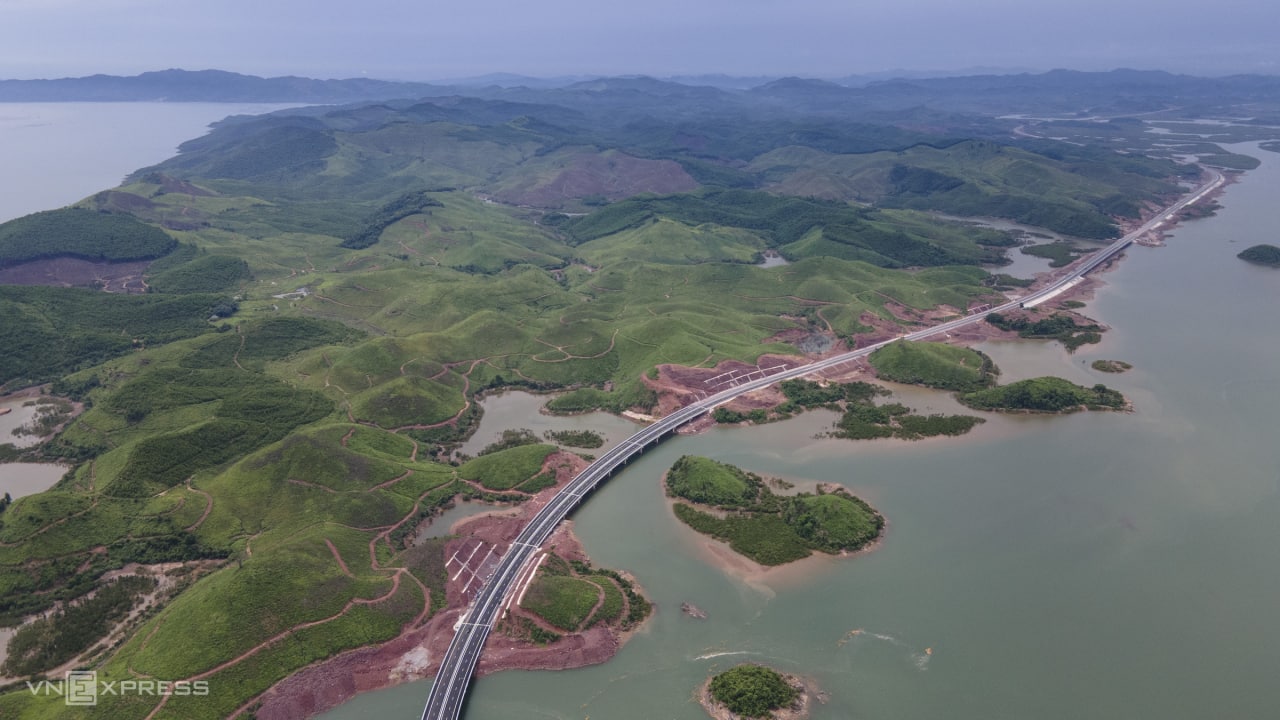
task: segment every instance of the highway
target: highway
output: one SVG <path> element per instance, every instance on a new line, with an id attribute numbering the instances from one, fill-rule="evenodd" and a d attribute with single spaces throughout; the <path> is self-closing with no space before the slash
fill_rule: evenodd
<path id="1" fill-rule="evenodd" d="M 671 413 L 624 440 L 588 466 L 539 511 L 511 545 L 460 620 L 439 669 L 422 714 L 422 720 L 458 720 L 469 684 L 489 633 L 499 618 L 508 594 L 523 567 L 558 526 L 609 474 L 685 423 L 738 396 L 789 379 L 798 378 L 861 358 L 899 339 L 919 341 L 980 321 L 990 314 L 1038 304 L 1066 291 L 1092 270 L 1116 256 L 1143 235 L 1167 224 L 1178 212 L 1220 187 L 1225 178 L 1212 170 L 1213 179 L 1149 219 L 1146 223 L 1070 268 L 1062 277 L 1040 290 L 992 308 L 816 362 L 762 376 L 727 389 Z"/>

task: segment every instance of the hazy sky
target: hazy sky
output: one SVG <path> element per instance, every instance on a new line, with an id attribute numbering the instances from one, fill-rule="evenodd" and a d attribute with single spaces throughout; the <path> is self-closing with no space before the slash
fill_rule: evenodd
<path id="1" fill-rule="evenodd" d="M 1280 73 L 1280 3 L 1275 0 L 763 0 L 509 0 L 436 2 L 432 0 L 0 0 L 0 78 L 62 77 L 97 73 L 124 74 L 174 67 L 190 69 L 218 68 L 259 75 L 296 74 L 317 77 L 371 77 L 430 80 L 502 71 L 543 76 L 582 74 L 674 74 L 797 75 L 828 77 L 892 70 L 950 70 L 983 66 L 1040 70 L 1062 67 L 1091 70 L 1119 67 L 1158 68 L 1202 74 L 1238 72 Z"/>

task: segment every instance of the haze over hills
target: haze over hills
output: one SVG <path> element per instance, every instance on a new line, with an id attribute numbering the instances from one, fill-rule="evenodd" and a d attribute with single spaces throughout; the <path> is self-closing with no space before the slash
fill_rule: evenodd
<path id="1" fill-rule="evenodd" d="M 744 77 L 717 75 L 684 76 L 663 81 L 645 76 L 536 78 L 507 74 L 481 76 L 444 84 L 354 78 L 323 80 L 292 76 L 266 78 L 216 70 L 193 71 L 172 69 L 131 76 L 94 75 L 85 77 L 35 80 L 0 80 L 0 102 L 74 101 L 281 102 L 332 104 L 382 99 L 436 97 L 456 95 L 525 102 L 553 102 L 582 109 L 600 105 L 603 94 L 614 92 L 607 105 L 647 106 L 650 111 L 682 111 L 729 110 L 748 102 L 775 103 L 788 112 L 859 114 L 874 110 L 901 111 L 918 107 L 965 113 L 1073 112 L 1130 113 L 1170 110 L 1188 118 L 1251 102 L 1265 102 L 1280 97 L 1280 75 L 1236 75 L 1210 78 L 1151 71 L 1121 69 L 1105 72 L 1058 70 L 1040 73 L 966 75 L 942 77 L 897 77 L 851 76 L 835 81 L 796 78 Z M 663 98 L 662 106 L 649 105 L 654 98 Z"/>

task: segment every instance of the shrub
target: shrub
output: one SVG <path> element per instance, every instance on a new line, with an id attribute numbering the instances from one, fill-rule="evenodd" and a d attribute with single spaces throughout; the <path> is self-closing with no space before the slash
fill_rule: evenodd
<path id="1" fill-rule="evenodd" d="M 782 675 L 767 667 L 751 664 L 742 664 L 712 678 L 710 689 L 712 697 L 732 712 L 745 717 L 760 718 L 769 717 L 772 711 L 788 707 L 799 697 L 800 691 L 790 685 Z"/>

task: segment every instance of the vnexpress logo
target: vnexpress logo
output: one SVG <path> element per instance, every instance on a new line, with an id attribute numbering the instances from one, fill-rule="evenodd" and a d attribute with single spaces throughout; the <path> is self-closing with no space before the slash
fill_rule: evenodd
<path id="1" fill-rule="evenodd" d="M 203 697 L 209 695 L 209 683 L 205 681 L 162 681 L 147 679 L 137 680 L 99 681 L 96 671 L 73 670 L 67 672 L 64 680 L 44 680 L 36 682 L 27 681 L 27 686 L 32 695 L 61 696 L 67 706 L 96 706 L 99 697 L 107 695 L 186 696 Z"/>

